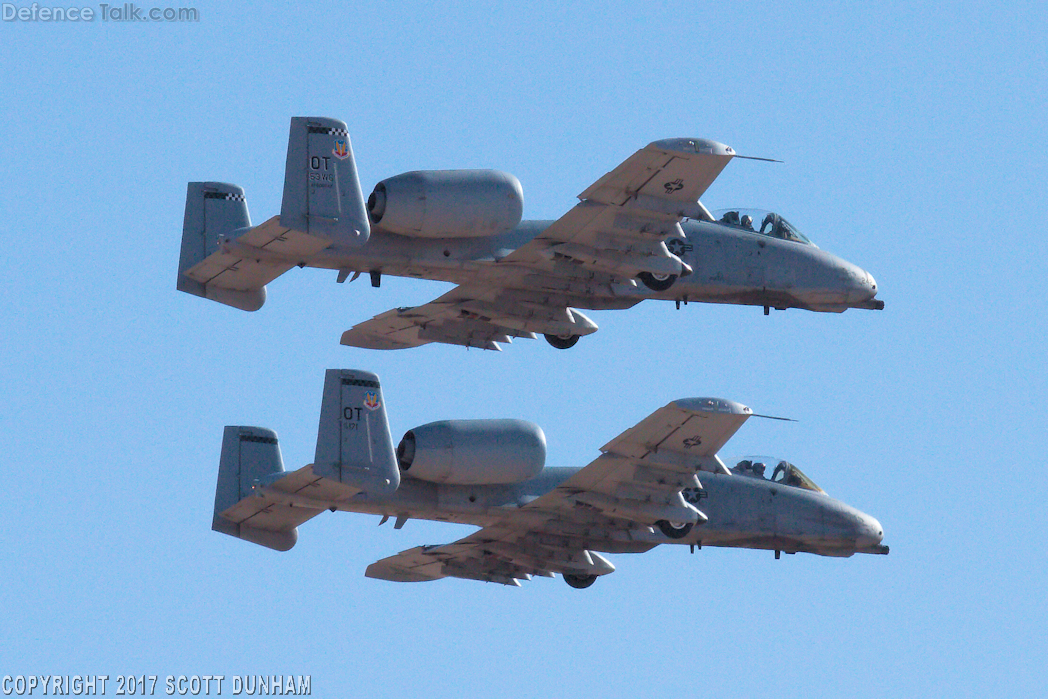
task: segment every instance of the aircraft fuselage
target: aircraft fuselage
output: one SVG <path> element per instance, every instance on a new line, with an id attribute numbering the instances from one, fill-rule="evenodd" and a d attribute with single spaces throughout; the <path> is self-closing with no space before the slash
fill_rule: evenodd
<path id="1" fill-rule="evenodd" d="M 870 273 L 815 246 L 779 239 L 715 223 L 686 221 L 681 225 L 686 237 L 667 240 L 667 248 L 693 269 L 692 275 L 676 279 L 668 289 L 661 291 L 577 266 L 576 279 L 566 285 L 563 274 L 570 261 L 557 261 L 559 274 L 551 274 L 545 287 L 543 277 L 530 268 L 515 266 L 509 256 L 518 248 L 540 235 L 553 221 L 524 221 L 510 232 L 481 238 L 412 238 L 373 228 L 369 242 L 359 247 L 332 247 L 304 261 L 306 266 L 366 274 L 372 272 L 387 275 L 444 281 L 459 284 L 497 279 L 499 286 L 558 295 L 575 307 L 600 310 L 630 307 L 646 299 L 751 305 L 783 309 L 792 307 L 825 312 L 841 312 L 849 308 L 881 308 L 884 304 L 876 299 L 877 285 Z"/>
<path id="2" fill-rule="evenodd" d="M 733 474 L 701 472 L 701 488 L 684 490 L 683 496 L 708 517 L 708 521 L 695 527 L 683 538 L 669 538 L 656 527 L 651 530 L 632 528 L 623 520 L 621 528 L 597 523 L 588 529 L 587 548 L 610 553 L 643 552 L 658 544 L 681 544 L 760 549 L 846 557 L 858 553 L 887 553 L 887 547 L 879 546 L 884 531 L 876 519 L 824 494 L 761 479 Z M 374 498 L 337 507 L 350 512 L 467 524 L 484 527 L 536 516 L 522 507 L 557 487 L 580 470 L 576 468 L 545 468 L 538 477 L 517 485 L 495 486 L 466 486 L 437 484 L 404 476 L 397 491 L 390 498 Z"/>

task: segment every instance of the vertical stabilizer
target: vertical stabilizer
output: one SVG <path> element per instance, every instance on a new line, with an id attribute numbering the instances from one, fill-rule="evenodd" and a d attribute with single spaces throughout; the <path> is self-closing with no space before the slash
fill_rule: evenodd
<path id="1" fill-rule="evenodd" d="M 280 222 L 282 226 L 334 241 L 339 244 L 357 246 L 362 245 L 368 240 L 370 228 L 346 124 L 334 119 L 315 117 L 293 117 L 291 121 Z"/>
<path id="2" fill-rule="evenodd" d="M 251 226 L 244 190 L 237 185 L 215 182 L 192 182 L 188 184 L 181 249 L 176 288 L 181 291 L 212 300 L 247 311 L 255 311 L 264 304 L 266 296 L 264 284 L 257 287 L 229 288 L 192 278 L 186 273 L 214 254 L 224 240 L 233 240 L 248 230 Z M 212 273 L 217 274 L 223 265 L 218 265 Z"/>
<path id="3" fill-rule="evenodd" d="M 267 485 L 284 476 L 284 469 L 276 433 L 268 429 L 244 426 L 227 426 L 224 430 L 212 525 L 213 530 L 280 551 L 290 550 L 297 541 L 297 522 L 312 515 L 313 511 L 306 511 L 308 516 L 298 517 L 283 516 L 282 512 L 268 512 L 255 501 L 261 501 L 253 491 L 255 485 Z"/>
<path id="4" fill-rule="evenodd" d="M 384 401 L 378 377 L 373 373 L 356 370 L 333 370 L 326 371 L 313 472 L 317 475 L 359 488 L 372 495 L 390 494 L 399 487 L 400 476 L 387 419 Z"/>

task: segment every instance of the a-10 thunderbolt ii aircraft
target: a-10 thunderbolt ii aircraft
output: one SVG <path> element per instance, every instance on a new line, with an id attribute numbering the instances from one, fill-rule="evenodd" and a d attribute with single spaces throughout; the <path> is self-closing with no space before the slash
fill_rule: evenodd
<path id="1" fill-rule="evenodd" d="M 625 309 L 647 299 L 756 305 L 769 308 L 840 312 L 850 308 L 883 309 L 870 273 L 820 249 L 778 214 L 733 209 L 712 215 L 698 199 L 736 154 L 729 146 L 704 139 L 682 138 L 657 141 L 641 149 L 578 196 L 581 202 L 557 221 L 522 221 L 522 186 L 511 174 L 490 170 L 413 171 L 381 181 L 364 203 L 345 122 L 331 119 L 296 117 L 291 122 L 281 213 L 253 228 L 241 187 L 215 182 L 189 183 L 177 289 L 252 312 L 264 305 L 267 283 L 297 265 L 337 270 L 339 283 L 368 272 L 373 286 L 379 286 L 382 274 L 448 281 L 459 286 L 424 306 L 390 310 L 343 333 L 341 344 L 374 349 L 401 349 L 436 342 L 495 349 L 512 338 L 544 336 L 554 347 L 567 348 L 598 327 L 578 309 Z"/>
<path id="2" fill-rule="evenodd" d="M 830 497 L 788 461 L 750 458 L 728 468 L 717 452 L 752 414 L 748 407 L 724 399 L 694 398 L 671 402 L 603 446 L 601 455 L 584 468 L 545 468 L 546 440 L 538 425 L 518 420 L 473 420 L 433 422 L 408 431 L 394 451 L 378 376 L 364 371 L 327 370 L 314 463 L 285 473 L 276 434 L 266 428 L 231 426 L 224 430 L 212 529 L 283 552 L 296 545 L 298 525 L 327 510 L 365 513 L 395 519 L 398 530 L 410 518 L 472 524 L 483 528 L 452 544 L 416 547 L 369 565 L 367 577 L 410 582 L 456 577 L 514 585 L 533 576 L 561 575 L 572 587 L 583 588 L 616 569 L 601 553 L 641 553 L 665 543 L 762 549 L 845 557 L 858 553 L 887 554 L 878 520 Z"/>

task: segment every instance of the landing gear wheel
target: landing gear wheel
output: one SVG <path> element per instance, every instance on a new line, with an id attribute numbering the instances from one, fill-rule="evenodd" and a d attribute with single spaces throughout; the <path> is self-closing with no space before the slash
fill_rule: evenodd
<path id="1" fill-rule="evenodd" d="M 566 583 L 573 588 L 578 589 L 583 589 L 587 588 L 593 584 L 598 577 L 595 575 L 578 574 L 580 575 L 564 573 L 563 577 Z"/>
<path id="2" fill-rule="evenodd" d="M 672 287 L 677 279 L 677 275 L 666 275 L 660 274 L 658 275 L 646 272 L 642 272 L 638 274 L 638 278 L 645 286 L 654 291 L 660 292 L 665 291 Z"/>
<path id="3" fill-rule="evenodd" d="M 670 522 L 666 520 L 659 520 L 655 524 L 665 536 L 671 539 L 681 539 L 688 535 L 694 526 L 692 523 L 685 523 L 681 524 Z"/>
<path id="4" fill-rule="evenodd" d="M 555 348 L 560 349 L 568 349 L 574 346 L 578 342 L 580 335 L 571 335 L 561 336 L 549 334 L 545 334 L 544 336 L 548 343 Z"/>

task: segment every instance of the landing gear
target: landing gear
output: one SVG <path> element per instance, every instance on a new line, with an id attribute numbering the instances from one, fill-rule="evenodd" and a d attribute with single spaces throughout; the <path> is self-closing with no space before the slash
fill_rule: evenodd
<path id="1" fill-rule="evenodd" d="M 578 589 L 583 589 L 587 588 L 593 584 L 598 576 L 590 574 L 574 574 L 564 573 L 563 577 L 566 583 L 573 588 Z"/>
<path id="2" fill-rule="evenodd" d="M 677 275 L 661 274 L 654 274 L 646 272 L 642 272 L 638 274 L 638 278 L 645 286 L 654 291 L 659 292 L 668 290 L 674 284 L 677 279 Z"/>
<path id="3" fill-rule="evenodd" d="M 560 349 L 568 349 L 574 346 L 578 341 L 580 336 L 576 335 L 561 335 L 543 334 L 548 343 L 555 348 Z"/>
<path id="4" fill-rule="evenodd" d="M 665 520 L 658 520 L 656 525 L 665 536 L 671 539 L 680 539 L 685 537 L 692 529 L 694 525 L 691 523 L 676 523 Z"/>

